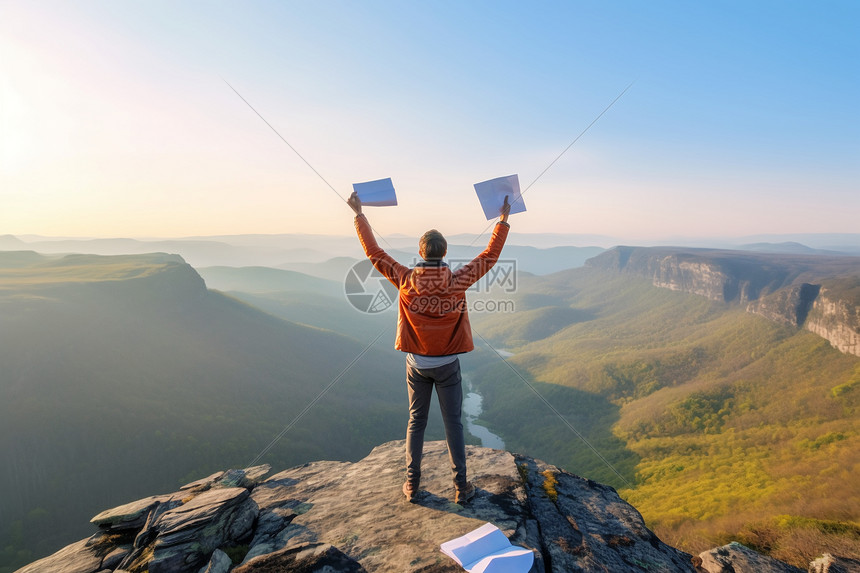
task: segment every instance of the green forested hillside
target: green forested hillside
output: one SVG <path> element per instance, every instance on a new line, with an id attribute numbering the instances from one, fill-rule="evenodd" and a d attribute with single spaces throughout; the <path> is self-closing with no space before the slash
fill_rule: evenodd
<path id="1" fill-rule="evenodd" d="M 363 341 L 371 330 L 375 333 L 386 327 L 392 328 L 396 320 L 396 305 L 382 312 L 371 314 L 361 312 L 350 304 L 344 293 L 344 283 L 345 271 L 338 281 L 324 279 L 293 271 L 260 267 L 209 267 L 198 270 L 209 288 L 224 291 L 229 295 L 273 315 L 290 321 L 334 331 Z"/>
<path id="2" fill-rule="evenodd" d="M 197 271 L 205 281 L 208 288 L 223 291 L 239 291 L 249 293 L 291 292 L 314 292 L 331 296 L 343 295 L 343 281 L 335 281 L 320 278 L 294 271 L 265 267 L 237 267 L 215 266 L 211 267 L 198 268 Z"/>
<path id="3" fill-rule="evenodd" d="M 206 290 L 201 278 L 178 257 L 166 255 L 45 257 L 31 253 L 0 253 L 0 497 L 0 570 L 22 564 L 89 534 L 88 519 L 102 509 L 166 490 L 227 467 L 244 467 L 307 405 L 348 366 L 350 371 L 261 459 L 279 469 L 316 459 L 357 460 L 379 443 L 402 437 L 405 420 L 402 358 L 392 350 L 393 324 L 371 345 L 380 328 L 369 326 L 362 340 L 281 320 L 225 295 Z"/>
<path id="4" fill-rule="evenodd" d="M 585 476 L 615 485 L 666 541 L 695 552 L 734 538 L 805 567 L 807 552 L 820 553 L 826 544 L 848 544 L 856 552 L 860 537 L 860 411 L 860 358 L 835 351 L 826 341 L 806 331 L 781 326 L 732 306 L 651 286 L 647 280 L 586 268 L 520 281 L 516 314 L 485 314 L 473 316 L 474 328 L 494 346 L 515 352 L 509 363 L 530 383 L 612 464 L 619 477 L 531 392 L 525 382 L 499 361 L 474 376 L 484 397 L 484 417 L 512 450 L 521 450 Z"/>

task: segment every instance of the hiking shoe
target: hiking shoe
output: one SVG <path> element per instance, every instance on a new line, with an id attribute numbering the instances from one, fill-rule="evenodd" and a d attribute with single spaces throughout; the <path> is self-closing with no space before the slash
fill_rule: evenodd
<path id="1" fill-rule="evenodd" d="M 407 481 L 403 484 L 402 490 L 405 497 L 407 501 L 412 502 L 417 494 L 418 490 L 418 484 Z"/>
<path id="2" fill-rule="evenodd" d="M 455 496 L 454 503 L 461 504 L 470 500 L 475 496 L 476 492 L 476 488 L 471 483 L 467 482 L 464 486 L 456 486 L 455 491 Z"/>

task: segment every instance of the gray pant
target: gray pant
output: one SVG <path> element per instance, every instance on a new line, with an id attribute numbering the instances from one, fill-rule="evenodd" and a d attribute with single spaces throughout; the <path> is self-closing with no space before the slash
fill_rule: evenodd
<path id="1" fill-rule="evenodd" d="M 407 365 L 407 378 L 410 416 L 407 428 L 406 446 L 407 480 L 415 484 L 419 483 L 421 472 L 421 463 L 423 451 L 424 433 L 427 423 L 433 388 L 435 384 L 443 419 L 450 462 L 455 485 L 462 486 L 466 484 L 466 458 L 464 434 L 461 418 L 462 401 L 463 397 L 459 358 L 451 363 L 436 368 L 420 369 Z"/>

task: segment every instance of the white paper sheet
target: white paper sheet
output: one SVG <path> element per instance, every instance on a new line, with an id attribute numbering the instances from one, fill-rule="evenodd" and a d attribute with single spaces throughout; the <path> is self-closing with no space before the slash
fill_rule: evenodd
<path id="1" fill-rule="evenodd" d="M 500 216 L 500 212 L 503 205 L 505 196 L 509 197 L 508 201 L 511 206 L 510 214 L 527 211 L 520 193 L 518 177 L 515 173 L 509 176 L 501 177 L 475 184 L 474 186 L 486 218 L 489 220 Z"/>
<path id="2" fill-rule="evenodd" d="M 490 523 L 486 524 L 456 539 L 441 544 L 441 551 L 453 559 L 470 573 L 527 573 L 533 564 L 534 555 L 531 550 L 523 547 L 511 545 L 508 539 L 497 527 Z"/>
<path id="3" fill-rule="evenodd" d="M 484 558 L 466 570 L 470 573 L 526 573 L 531 569 L 534 559 L 534 553 L 530 550 L 523 547 L 515 546 L 511 546 L 506 550 Z"/>
<path id="4" fill-rule="evenodd" d="M 391 178 L 387 178 L 366 182 L 353 184 L 354 191 L 356 192 L 363 206 L 397 206 L 397 201 L 395 192 Z"/>

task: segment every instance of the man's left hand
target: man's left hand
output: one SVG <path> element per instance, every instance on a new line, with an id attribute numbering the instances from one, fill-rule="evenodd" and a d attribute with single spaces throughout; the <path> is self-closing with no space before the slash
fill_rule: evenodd
<path id="1" fill-rule="evenodd" d="M 362 208 L 361 201 L 357 194 L 354 190 L 347 201 L 347 204 L 351 207 L 357 216 L 362 214 Z"/>

